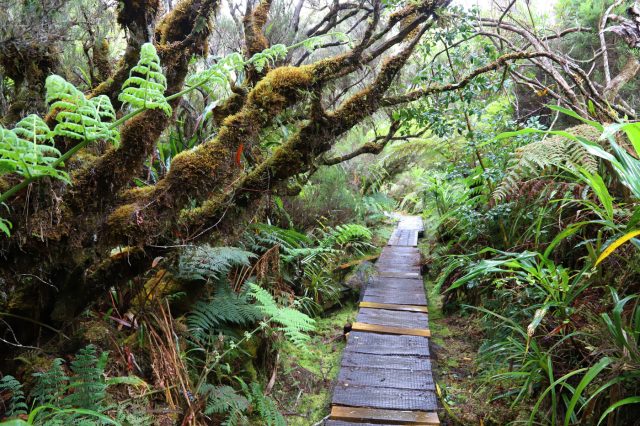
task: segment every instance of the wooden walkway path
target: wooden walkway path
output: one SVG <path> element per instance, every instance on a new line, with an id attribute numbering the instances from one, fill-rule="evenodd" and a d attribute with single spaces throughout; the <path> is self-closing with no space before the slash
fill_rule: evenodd
<path id="1" fill-rule="evenodd" d="M 420 271 L 420 255 L 416 245 L 423 228 L 422 220 L 418 217 L 403 217 L 377 261 L 377 277 L 366 288 L 360 304 L 360 310 L 349 334 L 333 396 L 331 414 L 325 426 L 419 425 L 438 425 L 437 402 L 429 354 L 429 328 L 427 303 Z"/>

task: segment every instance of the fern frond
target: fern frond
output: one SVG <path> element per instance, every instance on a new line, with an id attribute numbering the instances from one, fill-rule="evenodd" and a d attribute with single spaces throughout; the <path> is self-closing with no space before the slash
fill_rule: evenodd
<path id="1" fill-rule="evenodd" d="M 68 181 L 68 174 L 51 166 L 60 156 L 60 152 L 52 146 L 45 144 L 51 141 L 52 133 L 44 121 L 36 115 L 29 115 L 17 123 L 15 128 L 11 130 L 0 127 L 0 173 L 17 173 L 25 177 L 48 176 Z"/>
<path id="2" fill-rule="evenodd" d="M 4 412 L 7 417 L 14 417 L 22 414 L 26 414 L 28 408 L 25 402 L 25 398 L 21 383 L 11 375 L 5 375 L 0 381 L 0 403 L 4 400 Z"/>
<path id="3" fill-rule="evenodd" d="M 238 294 L 232 291 L 228 284 L 220 283 L 212 299 L 208 301 L 199 301 L 195 303 L 192 310 L 187 319 L 187 323 L 192 333 L 197 337 L 204 335 L 214 335 L 221 331 L 225 324 L 243 325 L 247 325 L 255 323 L 262 317 L 261 312 L 256 306 L 251 303 L 248 293 L 244 291 Z"/>
<path id="4" fill-rule="evenodd" d="M 264 50 L 255 54 L 249 59 L 248 63 L 253 65 L 256 70 L 260 72 L 270 64 L 274 63 L 278 60 L 285 58 L 288 52 L 288 48 L 282 44 L 276 44 Z"/>
<path id="5" fill-rule="evenodd" d="M 165 77 L 162 72 L 160 61 L 155 48 L 152 43 L 144 43 L 141 48 L 139 61 L 130 71 L 129 77 L 122 86 L 123 90 L 118 97 L 119 100 L 130 105 L 135 108 L 154 109 L 160 109 L 170 116 L 172 112 L 172 109 L 165 97 L 164 93 L 167 87 L 167 82 Z"/>
<path id="6" fill-rule="evenodd" d="M 69 378 L 65 374 L 63 367 L 64 360 L 60 358 L 56 358 L 53 362 L 50 368 L 45 371 L 32 374 L 36 380 L 34 387 L 31 391 L 30 396 L 37 405 L 47 405 L 45 404 L 57 405 L 58 401 L 63 397 L 66 390 Z"/>
<path id="7" fill-rule="evenodd" d="M 286 421 L 278 409 L 273 399 L 265 395 L 261 386 L 257 382 L 252 382 L 249 387 L 249 394 L 252 405 L 262 421 L 269 426 L 286 426 Z"/>
<path id="8" fill-rule="evenodd" d="M 236 390 L 229 386 L 215 386 L 210 384 L 206 384 L 202 386 L 200 393 L 206 397 L 207 403 L 204 411 L 206 415 L 230 413 L 228 414 L 231 415 L 235 412 L 245 412 L 249 406 L 249 402 L 247 398 L 237 392 Z"/>
<path id="9" fill-rule="evenodd" d="M 311 243 L 310 238 L 303 234 L 293 229 L 285 229 L 272 225 L 262 223 L 252 226 L 256 233 L 252 235 L 253 243 L 251 247 L 253 250 L 262 252 L 272 247 L 277 245 L 282 248 L 285 254 L 290 250 L 299 249 L 304 247 Z"/>
<path id="10" fill-rule="evenodd" d="M 337 226 L 329 231 L 328 234 L 323 241 L 322 245 L 332 245 L 336 244 L 342 246 L 349 244 L 347 243 L 362 242 L 370 242 L 372 238 L 373 234 L 367 227 L 357 224 L 343 224 Z"/>
<path id="11" fill-rule="evenodd" d="M 315 321 L 307 315 L 295 309 L 287 307 L 279 307 L 275 300 L 268 291 L 253 283 L 249 283 L 250 295 L 256 300 L 258 308 L 267 320 L 275 323 L 279 325 L 276 329 L 280 331 L 295 345 L 304 349 L 306 342 L 310 339 L 307 333 L 315 330 Z"/>
<path id="12" fill-rule="evenodd" d="M 74 375 L 70 379 L 69 387 L 72 393 L 64 398 L 64 402 L 72 407 L 98 411 L 99 410 L 106 395 L 106 391 L 107 385 L 104 379 L 104 371 L 106 364 L 108 353 L 103 351 L 98 357 L 95 345 L 89 345 L 78 351 L 75 360 L 71 362 L 70 368 Z"/>
<path id="13" fill-rule="evenodd" d="M 99 97 L 94 100 L 87 100 L 82 92 L 63 78 L 57 75 L 51 75 L 46 80 L 45 85 L 47 93 L 46 100 L 50 105 L 51 111 L 56 111 L 55 118 L 58 123 L 54 129 L 54 134 L 60 136 L 81 140 L 91 141 L 98 140 L 114 140 L 115 130 L 109 129 L 109 123 L 116 115 L 107 96 Z"/>
<path id="14" fill-rule="evenodd" d="M 521 183 L 528 179 L 539 176 L 547 170 L 557 170 L 561 168 L 575 169 L 579 166 L 584 168 L 592 174 L 597 172 L 598 162 L 596 157 L 591 154 L 578 142 L 559 136 L 553 136 L 542 141 L 534 142 L 517 149 L 509 167 L 502 181 L 493 194 L 494 200 L 501 202 L 518 189 Z M 584 137 L 596 140 L 600 134 L 595 134 L 593 128 L 588 125 L 580 125 L 567 130 L 568 132 L 579 134 L 584 133 Z"/>
<path id="15" fill-rule="evenodd" d="M 185 249 L 180 256 L 177 277 L 185 279 L 196 280 L 219 279 L 228 273 L 233 267 L 240 266 L 248 266 L 250 263 L 250 259 L 256 257 L 256 254 L 234 247 L 214 247 L 207 245 L 200 246 L 192 246 Z"/>

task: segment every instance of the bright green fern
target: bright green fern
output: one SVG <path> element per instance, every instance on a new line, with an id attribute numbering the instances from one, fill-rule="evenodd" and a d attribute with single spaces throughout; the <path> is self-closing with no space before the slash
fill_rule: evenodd
<path id="1" fill-rule="evenodd" d="M 108 97 L 104 96 L 89 100 L 74 85 L 57 75 L 51 75 L 46 80 L 45 85 L 47 93 L 46 100 L 50 105 L 51 111 L 55 111 L 55 117 L 57 124 L 54 129 L 54 135 L 85 141 L 117 140 L 117 132 L 111 128 L 111 123 L 115 117 L 115 112 Z"/>
<path id="2" fill-rule="evenodd" d="M 268 322 L 277 324 L 276 330 L 282 331 L 285 336 L 295 345 L 303 349 L 310 338 L 307 333 L 315 330 L 315 321 L 310 317 L 295 309 L 288 307 L 280 307 L 268 291 L 255 284 L 249 283 L 250 295 L 256 300 L 258 308 Z"/>
<path id="3" fill-rule="evenodd" d="M 29 115 L 17 123 L 13 130 L 6 129 L 0 126 L 0 174 L 7 173 L 16 173 L 27 178 L 43 176 L 49 176 L 68 181 L 68 176 L 66 172 L 58 170 L 52 165 L 60 156 L 60 152 L 54 147 L 50 145 L 53 134 L 45 122 L 36 115 Z"/>
<path id="4" fill-rule="evenodd" d="M 167 84 L 166 77 L 163 75 L 160 61 L 155 48 L 152 43 L 144 43 L 141 48 L 139 62 L 130 71 L 129 78 L 123 83 L 123 90 L 118 98 L 122 102 L 130 105 L 134 108 L 147 109 L 162 109 L 169 117 L 172 113 L 171 107 L 167 101 L 164 94 L 167 88 Z"/>

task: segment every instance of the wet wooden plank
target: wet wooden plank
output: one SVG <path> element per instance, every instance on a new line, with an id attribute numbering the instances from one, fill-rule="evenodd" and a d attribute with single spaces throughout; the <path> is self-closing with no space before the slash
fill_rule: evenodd
<path id="1" fill-rule="evenodd" d="M 352 330 L 357 331 L 386 334 L 430 337 L 431 333 L 429 329 L 415 328 L 410 328 L 370 324 L 359 322 L 352 322 Z"/>
<path id="2" fill-rule="evenodd" d="M 400 389 L 364 386 L 353 386 L 345 387 L 339 386 L 334 389 L 332 404 L 337 405 L 398 410 L 409 410 L 432 411 L 437 410 L 437 398 L 434 391 L 426 390 Z"/>
<path id="3" fill-rule="evenodd" d="M 367 289 L 361 301 L 382 303 L 403 304 L 407 304 L 427 306 L 426 297 L 424 293 L 417 293 L 411 292 L 411 293 L 395 291 L 387 291 Z"/>
<path id="4" fill-rule="evenodd" d="M 382 277 L 401 278 L 405 278 L 409 279 L 413 278 L 417 278 L 421 276 L 419 272 L 407 272 L 389 271 L 385 271 L 383 268 L 382 270 L 378 270 L 378 275 Z"/>
<path id="5" fill-rule="evenodd" d="M 385 355 L 362 353 L 348 350 L 343 353 L 341 364 L 342 368 L 347 367 L 359 367 L 366 366 L 369 368 L 375 368 L 395 370 L 407 370 L 416 371 L 420 370 L 427 371 L 431 371 L 431 363 L 429 358 L 425 356 L 391 355 Z"/>
<path id="6" fill-rule="evenodd" d="M 356 321 L 368 324 L 373 324 L 385 326 L 396 327 L 420 329 L 428 329 L 429 326 L 427 314 L 418 312 L 397 311 L 381 309 L 361 308 L 356 318 Z"/>
<path id="7" fill-rule="evenodd" d="M 418 230 L 402 229 L 397 228 L 392 234 L 387 244 L 387 245 L 392 246 L 410 246 L 414 247 L 417 246 L 418 234 Z"/>
<path id="8" fill-rule="evenodd" d="M 400 389 L 429 390 L 435 390 L 435 387 L 430 370 L 416 371 L 404 369 L 399 370 L 374 368 L 364 366 L 352 367 L 342 366 L 337 381 L 337 386 L 347 387 L 352 386 L 363 386 L 384 387 Z"/>
<path id="9" fill-rule="evenodd" d="M 421 288 L 411 287 L 413 288 L 401 287 L 397 287 L 367 286 L 364 292 L 364 296 L 387 296 L 391 298 L 396 297 L 407 296 L 419 298 L 419 300 L 425 299 L 426 301 L 426 296 L 423 296 L 424 292 Z M 412 304 L 410 298 L 408 302 L 395 302 L 390 299 L 389 303 L 400 304 Z M 420 305 L 423 303 L 419 302 L 414 304 Z"/>
<path id="10" fill-rule="evenodd" d="M 345 351 L 383 355 L 429 356 L 428 338 L 422 336 L 400 335 L 383 334 L 355 331 L 351 331 L 349 334 Z"/>
<path id="11" fill-rule="evenodd" d="M 359 306 L 360 308 L 383 309 L 391 310 L 400 311 L 421 312 L 428 313 L 428 308 L 424 306 L 412 305 L 390 304 L 386 303 L 364 302 L 360 302 Z"/>
<path id="12" fill-rule="evenodd" d="M 371 286 L 397 286 L 401 287 L 409 285 L 415 285 L 424 291 L 424 286 L 422 278 L 406 278 L 388 277 L 384 277 L 376 276 L 372 281 Z"/>
<path id="13" fill-rule="evenodd" d="M 398 426 L 396 425 L 398 424 L 394 425 L 387 423 L 379 423 L 375 424 L 371 423 L 364 423 L 360 422 L 356 423 L 346 421 L 336 420 L 328 420 L 323 423 L 324 426 Z"/>
<path id="14" fill-rule="evenodd" d="M 385 421 L 396 425 L 425 425 L 434 426 L 440 424 L 437 413 L 431 412 L 372 409 L 353 407 L 337 406 L 332 406 L 330 417 L 331 420 L 349 421 L 362 422 L 372 421 L 379 425 L 384 424 Z"/>
<path id="15" fill-rule="evenodd" d="M 421 280 L 407 280 L 403 283 L 382 283 L 374 279 L 367 286 L 365 290 L 369 289 L 373 291 L 385 291 L 390 292 L 394 291 L 403 292 L 413 292 L 415 293 L 424 292 L 424 286 Z M 396 278 L 394 277 L 378 277 L 381 278 Z"/>
<path id="16" fill-rule="evenodd" d="M 405 229 L 424 230 L 424 224 L 422 218 L 418 216 L 405 216 L 400 219 L 397 225 L 397 229 Z"/>

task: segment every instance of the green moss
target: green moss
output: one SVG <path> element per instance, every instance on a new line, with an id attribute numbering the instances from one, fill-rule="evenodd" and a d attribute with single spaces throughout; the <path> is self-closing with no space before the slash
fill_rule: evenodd
<path id="1" fill-rule="evenodd" d="M 340 309 L 327 315 L 326 317 L 317 319 L 317 329 L 308 345 L 308 349 L 302 350 L 288 343 L 284 344 L 280 351 L 280 359 L 281 367 L 276 387 L 274 391 L 277 400 L 281 402 L 285 411 L 298 412 L 300 416 L 290 416 L 287 424 L 305 426 L 318 422 L 329 413 L 333 382 L 337 376 L 341 358 L 345 345 L 344 338 L 342 337 L 344 325 L 353 321 L 357 312 L 357 307 L 353 304 L 347 304 Z"/>

